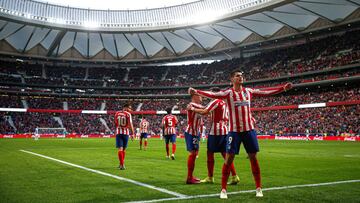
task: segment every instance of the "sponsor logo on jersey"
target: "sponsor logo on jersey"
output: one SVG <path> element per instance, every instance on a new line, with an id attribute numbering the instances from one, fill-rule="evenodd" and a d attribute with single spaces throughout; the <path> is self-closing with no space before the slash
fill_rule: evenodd
<path id="1" fill-rule="evenodd" d="M 236 107 L 241 106 L 250 106 L 250 102 L 246 100 L 244 101 L 235 101 L 234 103 Z"/>

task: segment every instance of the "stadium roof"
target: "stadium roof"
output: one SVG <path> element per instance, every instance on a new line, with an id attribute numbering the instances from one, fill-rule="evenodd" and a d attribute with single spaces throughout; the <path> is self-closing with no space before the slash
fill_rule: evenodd
<path id="1" fill-rule="evenodd" d="M 166 7 L 174 6 L 194 2 L 200 0 L 142 0 L 121 1 L 117 0 L 75 0 L 77 1 L 71 0 L 37 0 L 35 1 L 64 6 L 88 9 L 96 9 L 109 10 L 107 9 L 114 10 L 131 10 L 150 9 Z"/>
<path id="2" fill-rule="evenodd" d="M 223 0 L 203 1 L 198 1 L 178 6 L 164 8 L 128 11 L 128 16 L 133 15 L 139 18 L 129 18 L 125 24 L 107 24 L 110 11 L 120 15 L 126 11 L 120 10 L 115 11 L 97 10 L 65 7 L 26 0 L 0 0 L 0 52 L 28 56 L 36 56 L 66 59 L 128 62 L 164 60 L 180 58 L 188 56 L 197 56 L 236 48 L 269 40 L 281 38 L 359 21 L 360 15 L 360 0 L 298 0 L 294 1 L 286 0 L 241 0 L 227 1 Z M 179 12 L 183 9 L 190 9 L 186 17 L 188 22 L 181 21 L 182 14 L 176 15 L 169 13 L 169 9 L 174 9 Z M 59 11 L 65 12 L 60 23 L 53 16 Z M 161 12 L 152 19 L 146 14 Z M 90 18 L 99 19 L 99 22 L 94 21 L 86 21 Z M 221 8 L 217 13 L 210 7 Z M 191 16 L 192 12 L 199 13 L 203 15 Z M 140 23 L 143 19 L 152 21 Z M 114 16 L 115 20 L 123 19 Z M 171 19 L 165 22 L 160 19 Z M 207 10 L 200 6 L 207 6 Z M 71 22 L 78 22 L 78 24 L 71 24 Z"/>

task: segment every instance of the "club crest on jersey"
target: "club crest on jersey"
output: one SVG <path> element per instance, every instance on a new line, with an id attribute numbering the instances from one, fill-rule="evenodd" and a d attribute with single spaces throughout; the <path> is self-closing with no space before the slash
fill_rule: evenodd
<path id="1" fill-rule="evenodd" d="M 250 102 L 245 100 L 246 101 L 235 101 L 234 103 L 236 107 L 241 106 L 250 106 Z"/>

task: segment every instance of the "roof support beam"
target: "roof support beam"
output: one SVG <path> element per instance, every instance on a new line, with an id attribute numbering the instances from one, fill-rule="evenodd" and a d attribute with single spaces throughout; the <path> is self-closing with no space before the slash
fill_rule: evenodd
<path id="1" fill-rule="evenodd" d="M 262 14 L 263 14 L 268 17 L 278 22 L 291 28 L 297 31 L 298 32 L 300 32 L 300 30 L 286 23 L 285 22 L 271 16 L 270 15 L 263 12 Z"/>
<path id="2" fill-rule="evenodd" d="M 116 41 L 115 36 L 113 33 L 112 35 L 114 42 L 114 44 L 116 52 L 116 58 L 119 60 L 120 59 L 118 51 L 118 47 Z"/>
<path id="3" fill-rule="evenodd" d="M 136 34 L 139 39 L 141 45 L 144 51 L 146 56 L 145 56 L 148 60 L 149 58 L 149 57 L 145 47 L 140 36 L 138 35 L 140 34 Z"/>
<path id="4" fill-rule="evenodd" d="M 348 4 L 338 3 L 334 3 L 326 2 L 322 2 L 307 0 L 301 0 L 301 2 L 310 3 L 320 4 L 331 5 L 341 5 L 345 6 Z"/>
<path id="5" fill-rule="evenodd" d="M 237 24 L 241 26 L 242 27 L 246 28 L 247 30 L 261 37 L 263 39 L 267 39 L 261 35 L 250 28 L 247 27 L 232 19 L 231 21 L 232 21 Z"/>
<path id="6" fill-rule="evenodd" d="M 10 21 L 6 21 L 2 28 L 1 27 L 0 32 L 4 29 L 9 22 Z"/>
<path id="7" fill-rule="evenodd" d="M 338 24 L 336 22 L 323 15 L 319 14 L 304 7 L 297 4 L 296 3 L 295 1 L 294 3 L 291 4 L 294 5 L 302 9 L 312 13 L 317 16 L 322 17 L 322 18 L 327 20 L 334 24 Z"/>
<path id="8" fill-rule="evenodd" d="M 236 44 L 223 34 L 211 25 L 208 26 L 215 31 L 217 33 L 223 38 L 230 42 L 233 46 L 238 46 Z"/>
<path id="9" fill-rule="evenodd" d="M 208 52 L 207 51 L 203 45 L 188 31 L 186 30 L 188 29 L 184 29 L 186 33 L 188 33 L 190 37 L 191 37 L 200 45 L 204 52 Z"/>
<path id="10" fill-rule="evenodd" d="M 360 4 L 352 0 L 345 0 L 347 1 L 357 5 L 360 6 Z"/>
<path id="11" fill-rule="evenodd" d="M 87 32 L 87 58 L 90 58 L 90 45 L 89 32 Z"/>
<path id="12" fill-rule="evenodd" d="M 48 52 L 47 52 L 46 56 L 49 56 L 47 57 L 51 56 L 51 54 L 60 43 L 64 36 L 65 36 L 66 32 L 67 31 L 63 30 L 59 32 L 56 37 L 53 41 L 49 48 Z"/>
<path id="13" fill-rule="evenodd" d="M 23 25 L 21 26 L 17 29 L 3 37 L 3 39 L 5 39 L 11 35 L 17 32 L 26 26 L 27 25 Z M 5 27 L 5 26 L 4 25 L 4 27 Z"/>
<path id="14" fill-rule="evenodd" d="M 25 51 L 34 33 L 36 29 L 34 26 L 33 29 L 29 38 L 27 41 L 25 46 L 22 52 L 23 53 L 25 53 Z"/>
<path id="15" fill-rule="evenodd" d="M 164 32 L 160 32 L 160 33 L 167 42 L 169 45 L 171 49 L 171 52 L 173 52 L 175 56 L 179 56 L 178 55 L 172 45 L 163 33 Z M 161 46 L 162 44 L 156 40 L 150 35 L 146 32 L 147 35 L 155 41 L 159 43 Z M 164 45 L 163 47 L 165 47 Z"/>
<path id="16" fill-rule="evenodd" d="M 100 37 L 100 40 L 102 44 L 103 50 L 105 48 L 102 35 L 100 34 L 102 33 L 98 33 Z"/>

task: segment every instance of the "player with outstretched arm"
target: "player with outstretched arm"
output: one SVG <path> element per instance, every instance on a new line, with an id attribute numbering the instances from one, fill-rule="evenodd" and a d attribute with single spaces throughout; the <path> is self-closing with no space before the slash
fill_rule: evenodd
<path id="1" fill-rule="evenodd" d="M 189 104 L 186 109 L 193 111 L 202 115 L 211 114 L 211 123 L 210 132 L 208 136 L 207 147 L 207 162 L 208 176 L 204 179 L 200 181 L 203 183 L 214 183 L 214 176 L 213 178 L 214 170 L 214 163 L 215 165 L 214 157 L 214 153 L 220 152 L 224 159 L 225 158 L 226 148 L 226 136 L 228 133 L 227 127 L 228 115 L 226 106 L 225 102 L 219 99 L 215 99 L 208 103 L 208 105 L 204 108 L 196 108 L 196 106 Z M 238 176 L 237 176 L 235 168 L 233 162 L 230 169 L 232 176 L 231 181 L 227 184 L 235 185 L 240 181 Z M 217 92 L 221 89 L 217 88 L 212 88 L 212 92 Z"/>
<path id="2" fill-rule="evenodd" d="M 261 178 L 260 169 L 256 155 L 259 150 L 259 147 L 256 132 L 254 129 L 254 120 L 252 116 L 250 106 L 252 96 L 263 96 L 272 95 L 286 91 L 292 88 L 292 84 L 288 83 L 282 86 L 267 88 L 262 90 L 242 87 L 245 80 L 243 73 L 240 69 L 236 69 L 230 73 L 230 79 L 233 87 L 226 90 L 214 93 L 215 92 L 197 90 L 193 88 L 189 87 L 189 94 L 193 95 L 197 94 L 214 99 L 222 99 L 226 104 L 229 111 L 229 132 L 226 138 L 226 156 L 222 171 L 222 189 L 220 194 L 220 198 L 227 199 L 227 182 L 230 172 L 230 168 L 236 154 L 239 154 L 240 144 L 243 143 L 251 164 L 252 173 L 256 184 L 256 197 L 262 197 L 263 195 L 261 188 Z"/>

